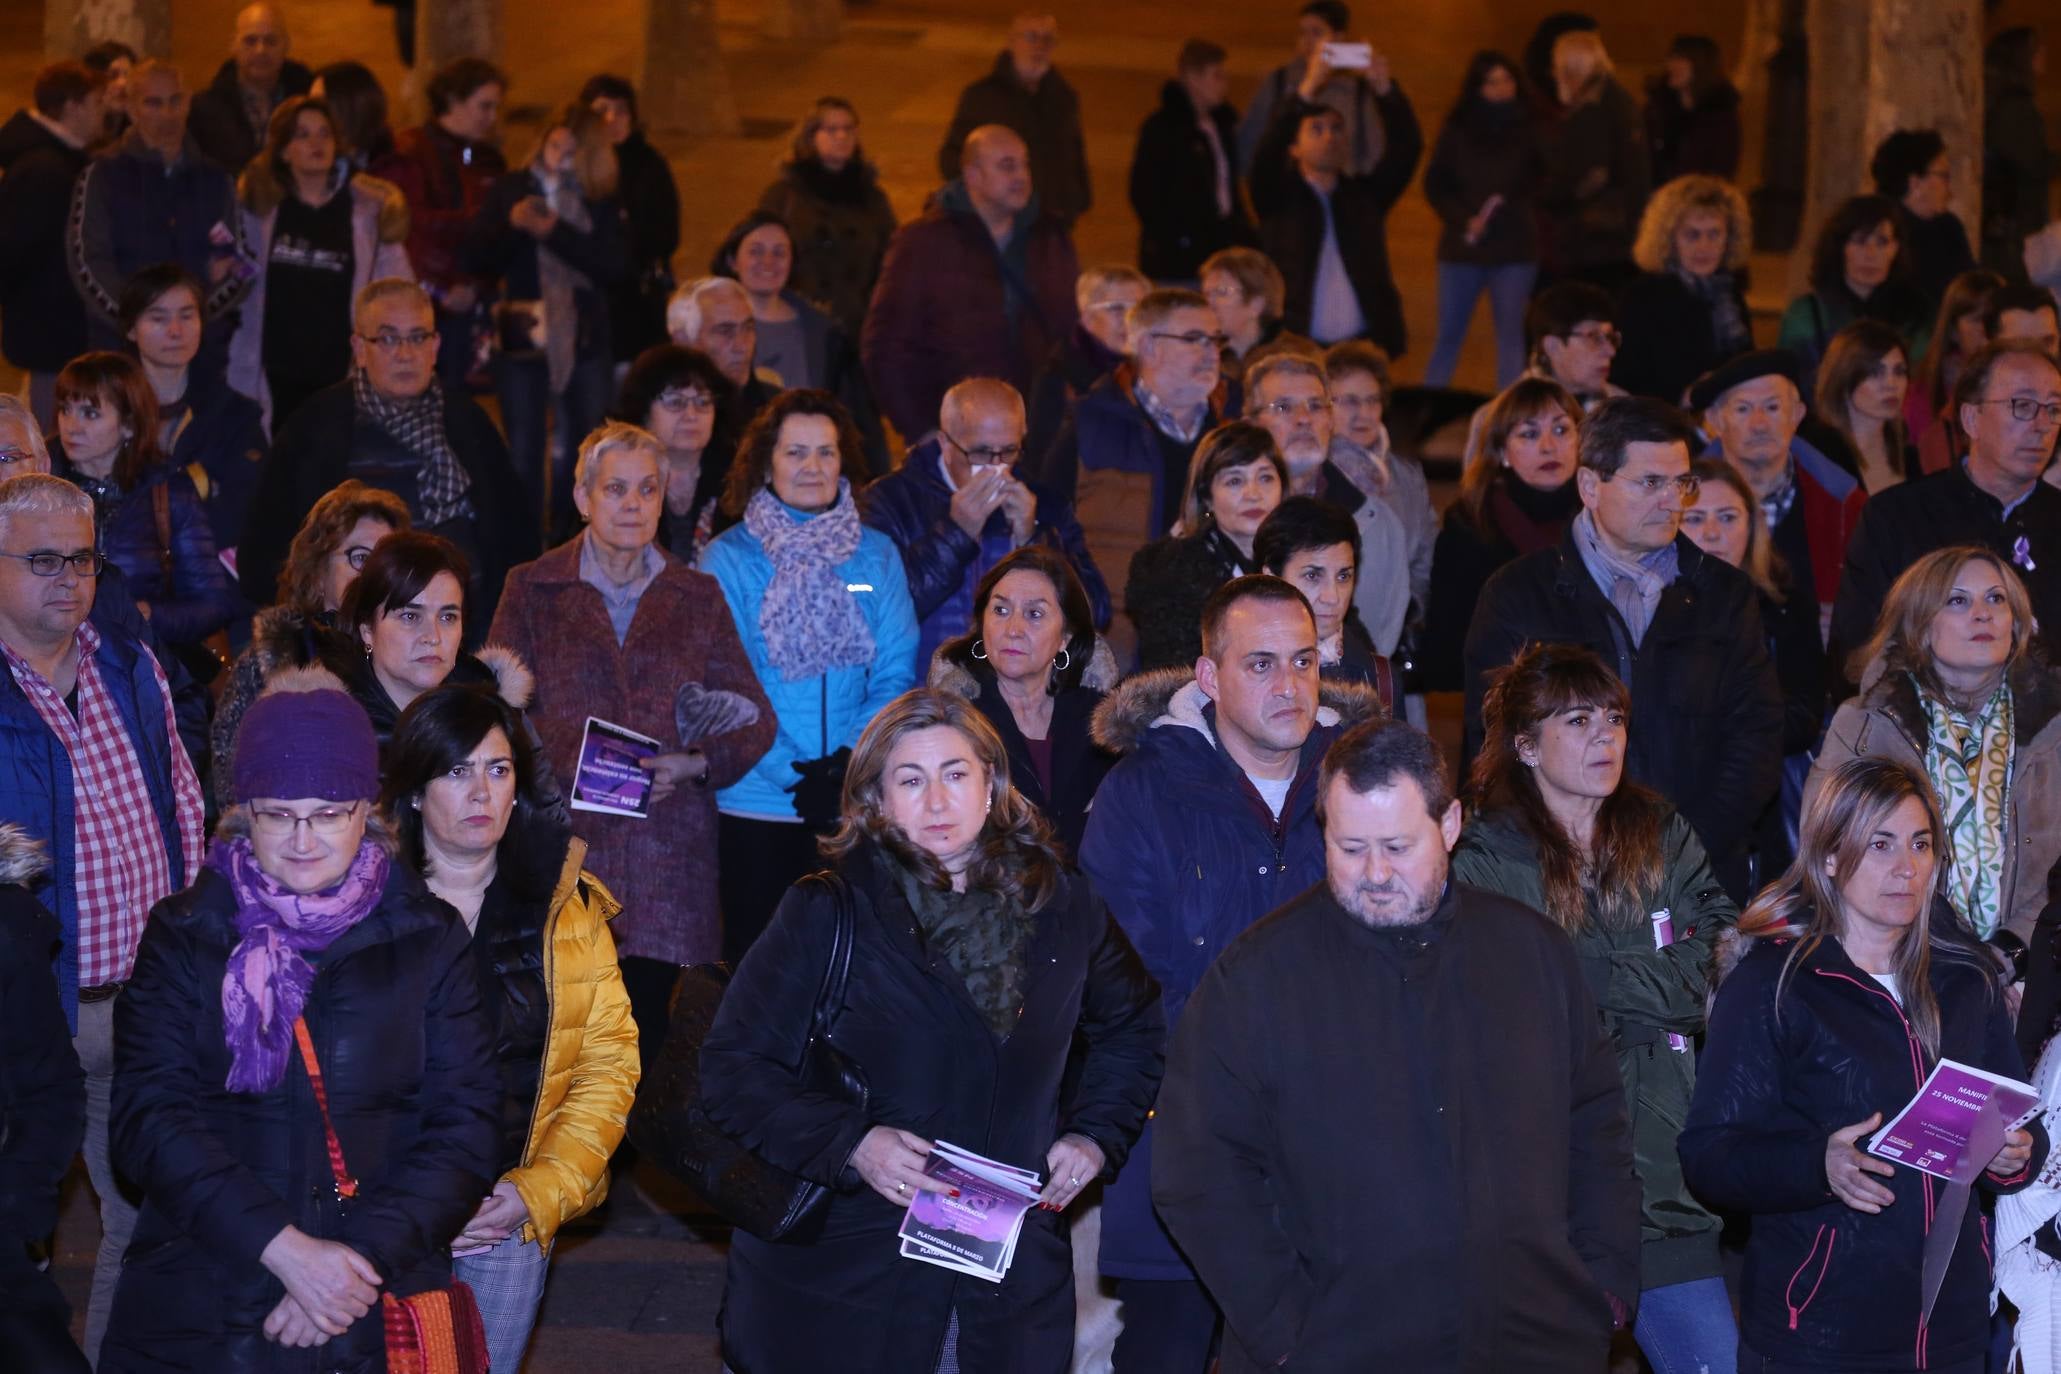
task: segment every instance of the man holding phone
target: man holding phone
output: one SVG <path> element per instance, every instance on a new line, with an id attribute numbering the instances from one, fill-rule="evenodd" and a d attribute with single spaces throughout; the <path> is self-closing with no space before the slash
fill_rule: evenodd
<path id="1" fill-rule="evenodd" d="M 1265 133 L 1283 105 L 1295 97 L 1311 73 L 1321 67 L 1313 97 L 1338 112 L 1348 139 L 1347 170 L 1355 174 L 1371 173 L 1383 156 L 1387 136 L 1376 90 L 1387 85 L 1387 60 L 1366 43 L 1349 40 L 1350 10 L 1343 0 L 1307 0 L 1298 11 L 1295 57 L 1270 73 L 1262 82 L 1239 125 L 1237 137 L 1240 172 L 1249 176 Z"/>

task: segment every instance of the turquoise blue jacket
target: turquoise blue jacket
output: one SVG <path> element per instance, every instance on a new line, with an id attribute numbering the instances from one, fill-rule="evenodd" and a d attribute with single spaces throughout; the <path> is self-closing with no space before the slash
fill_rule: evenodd
<path id="1" fill-rule="evenodd" d="M 745 649 L 777 716 L 778 733 L 772 746 L 740 781 L 716 793 L 719 811 L 763 817 L 794 816 L 792 797 L 786 790 L 800 777 L 790 765 L 855 744 L 864 727 L 885 704 L 915 684 L 919 630 L 898 549 L 883 533 L 864 527 L 858 549 L 839 568 L 871 629 L 877 652 L 870 666 L 833 669 L 827 674 L 787 682 L 769 662 L 759 622 L 761 604 L 772 575 L 772 563 L 757 538 L 740 522 L 709 543 L 701 555 L 700 568 L 719 582 Z M 795 520 L 811 518 L 786 508 Z"/>

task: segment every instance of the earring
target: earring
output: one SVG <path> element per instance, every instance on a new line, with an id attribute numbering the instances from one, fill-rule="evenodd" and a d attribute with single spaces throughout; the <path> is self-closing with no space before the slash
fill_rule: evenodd
<path id="1" fill-rule="evenodd" d="M 984 649 L 984 640 L 976 638 L 971 647 L 970 653 L 973 658 L 980 661 L 986 661 L 988 657 Z"/>
<path id="2" fill-rule="evenodd" d="M 1071 660 L 1070 651 L 1063 646 L 1059 655 L 1052 665 L 1054 671 L 1065 672 L 1070 666 Z"/>

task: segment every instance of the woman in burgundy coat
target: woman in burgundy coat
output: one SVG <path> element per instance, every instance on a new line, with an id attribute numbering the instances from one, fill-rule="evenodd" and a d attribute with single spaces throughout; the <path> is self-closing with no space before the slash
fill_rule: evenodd
<path id="1" fill-rule="evenodd" d="M 775 720 L 715 580 L 676 561 L 655 543 L 664 503 L 663 451 L 654 436 L 632 425 L 611 422 L 582 443 L 575 476 L 575 503 L 588 525 L 578 536 L 510 572 L 490 635 L 535 665 L 535 692 L 529 715 L 575 802 L 574 831 L 589 844 L 588 867 L 607 883 L 625 907 L 613 927 L 646 1058 L 662 1043 L 671 989 L 679 967 L 718 958 L 721 947 L 714 791 L 743 776 L 775 739 Z M 654 779 L 644 817 L 577 809 L 579 753 L 589 716 L 660 741 L 660 753 L 644 762 Z"/>

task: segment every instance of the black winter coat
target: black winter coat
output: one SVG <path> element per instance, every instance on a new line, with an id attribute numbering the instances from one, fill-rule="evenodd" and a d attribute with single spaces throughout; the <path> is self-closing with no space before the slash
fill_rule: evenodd
<path id="1" fill-rule="evenodd" d="M 1647 84 L 1644 122 L 1652 169 L 1652 183 L 1656 188 L 1683 174 L 1702 173 L 1730 181 L 1736 175 L 1741 154 L 1740 93 L 1729 81 L 1722 80 L 1691 106 L 1684 107 L 1679 94 L 1660 75 Z"/>
<path id="2" fill-rule="evenodd" d="M 1758 940 L 1719 989 L 1679 1150 L 1688 1183 L 1708 1205 L 1753 1216 L 1740 1302 L 1744 1340 L 1758 1353 L 1787 1367 L 1896 1372 L 1979 1361 L 1989 1336 L 1990 1247 L 1983 1205 L 1972 1198 L 1929 1324 L 1921 1323 L 1920 1251 L 1944 1184 L 1913 1169 L 1898 1167 L 1884 1183 L 1898 1199 L 1873 1216 L 1853 1209 L 1833 1196 L 1824 1172 L 1828 1136 L 1879 1111 L 1886 1122 L 1915 1094 L 1928 1069 L 1905 1012 L 1887 990 L 1856 966 L 1836 940 L 1825 940 L 1799 961 L 1777 998 L 1778 980 L 1794 947 L 1788 940 Z M 2016 1079 L 2025 1075 L 2008 1014 L 1986 968 L 1988 957 L 1971 946 L 1972 963 L 1931 957 L 1931 987 L 1940 1009 L 1939 1055 Z M 2011 1181 L 1982 1177 L 1986 1192 L 2016 1192 L 2035 1178 L 2047 1153 L 2044 1131 L 2035 1121 L 2035 1153 L 2030 1165 Z"/>
<path id="3" fill-rule="evenodd" d="M 204 155 L 234 177 L 263 149 L 267 129 L 251 127 L 240 89 L 234 58 L 223 61 L 206 89 L 193 96 L 188 119 L 188 131 Z M 289 59 L 282 64 L 278 92 L 282 98 L 308 94 L 314 75 L 305 64 Z"/>
<path id="4" fill-rule="evenodd" d="M 1618 1066 L 1568 937 L 1523 904 L 1450 881 L 1427 924 L 1382 930 L 1358 922 L 1320 882 L 1244 934 L 1209 969 L 1182 1016 L 1155 1115 L 1154 1202 L 1226 1316 L 1223 1374 L 1282 1369 L 1320 1374 L 1389 1370 L 1555 1374 L 1606 1367 L 1614 1298 L 1633 1309 L 1640 1289 L 1640 1191 Z"/>
<path id="5" fill-rule="evenodd" d="M 856 158 L 835 174 L 813 161 L 791 161 L 783 167 L 781 176 L 762 193 L 758 207 L 780 215 L 788 226 L 794 254 L 788 287 L 828 310 L 850 340 L 858 340 L 889 241 L 898 225 L 895 214 L 872 165 Z"/>
<path id="6" fill-rule="evenodd" d="M 46 867 L 41 847 L 15 825 L 0 825 L 0 1041 L 7 1049 L 0 1056 L 0 1312 L 48 1309 L 63 1314 L 67 1307 L 53 1280 L 28 1259 L 27 1245 L 47 1238 L 56 1225 L 59 1187 L 80 1146 L 85 1126 L 85 1081 L 59 997 L 54 966 L 61 935 L 57 921 L 26 889 Z"/>
<path id="7" fill-rule="evenodd" d="M 1376 101 L 1386 136 L 1380 160 L 1367 175 L 1342 177 L 1330 200 L 1339 249 L 1365 319 L 1367 337 L 1396 359 L 1405 353 L 1407 338 L 1401 299 L 1391 272 L 1386 235 L 1386 216 L 1409 185 L 1423 153 L 1423 138 L 1413 109 L 1398 83 Z M 1289 152 L 1305 108 L 1299 99 L 1286 102 L 1256 149 L 1249 179 L 1253 207 L 1259 218 L 1261 246 L 1282 273 L 1287 291 L 1281 321 L 1288 331 L 1308 335 L 1319 259 L 1324 239 L 1325 212 L 1321 199 L 1297 169 Z"/>
<path id="8" fill-rule="evenodd" d="M 1484 531 L 1457 502 L 1446 509 L 1433 552 L 1429 601 L 1417 658 L 1419 680 L 1424 691 L 1461 691 L 1464 683 L 1463 646 L 1483 588 L 1496 571 L 1526 552 L 1496 521 L 1496 503 L 1484 501 Z M 1511 492 L 1516 514 L 1534 523 L 1526 533 L 1557 542 L 1582 506 L 1573 479 L 1551 492 L 1540 492 L 1503 473 L 1493 480 Z"/>
<path id="9" fill-rule="evenodd" d="M 1219 104 L 1205 115 L 1215 129 L 1228 174 L 1231 205 L 1229 215 L 1220 212 L 1217 197 L 1217 162 L 1192 98 L 1180 80 L 1164 83 L 1159 108 L 1145 118 L 1139 130 L 1129 177 L 1129 200 L 1140 222 L 1138 269 L 1154 280 L 1196 280 L 1203 261 L 1224 247 L 1256 245 L 1256 231 L 1246 208 L 1238 170 L 1237 111 L 1227 103 Z"/>
<path id="10" fill-rule="evenodd" d="M 792 889 L 738 970 L 702 1048 L 702 1100 L 714 1122 L 778 1166 L 836 1188 L 819 1236 L 808 1243 L 772 1244 L 738 1233 L 732 1243 L 720 1328 L 723 1358 L 737 1374 L 796 1374 L 833 1368 L 853 1374 L 904 1374 L 935 1369 L 950 1315 L 957 1311 L 960 1368 L 991 1374 L 1049 1374 L 1066 1369 L 1073 1343 L 1072 1254 L 1062 1218 L 1035 1208 L 1026 1216 L 1012 1267 L 999 1285 L 897 1257 L 895 1233 L 904 1213 L 861 1182 L 847 1160 L 868 1129 L 888 1125 L 1042 1172 L 1049 1146 L 1066 1132 L 1083 1134 L 1103 1149 L 1107 1179 L 1121 1168 L 1152 1101 L 1162 1071 L 1165 1025 L 1157 987 L 1085 878 L 1069 872 L 1030 937 L 1021 1016 L 1007 1040 L 994 1037 L 950 964 L 922 946 L 909 905 L 880 851 L 867 847 L 839 865 L 858 902 L 849 991 L 831 1043 L 864 1071 L 871 1097 L 865 1110 L 801 1088 L 796 1075 L 832 933 L 831 898 L 805 888 Z M 1061 1101 L 1061 1078 L 1077 1034 L 1087 1048 L 1071 1096 Z"/>
<path id="11" fill-rule="evenodd" d="M 634 277 L 625 233 L 623 209 L 616 197 L 584 200 L 591 227 L 583 232 L 562 217 L 544 241 L 510 224 L 509 213 L 521 200 L 546 194 L 533 171 L 526 167 L 509 172 L 494 182 L 467 232 L 463 259 L 468 270 L 498 283 L 505 300 L 536 300 L 542 296 L 539 250 L 546 248 L 587 279 L 587 286 L 574 288 L 575 320 L 546 317 L 547 330 L 573 329 L 576 361 L 613 360 L 614 338 L 609 309 L 609 293 L 619 284 Z"/>
<path id="12" fill-rule="evenodd" d="M 1133 556 L 1128 572 L 1124 600 L 1125 615 L 1133 622 L 1138 634 L 1140 672 L 1166 668 L 1192 669 L 1201 652 L 1201 612 L 1210 595 L 1225 582 L 1258 569 L 1211 525 L 1197 534 L 1164 537 L 1144 546 Z"/>
<path id="13" fill-rule="evenodd" d="M 1117 759 L 1094 739 L 1091 721 L 1105 694 L 1084 685 L 1063 689 L 1055 695 L 1047 737 L 1051 747 L 1051 785 L 1036 770 L 1027 740 L 999 690 L 993 670 L 986 662 L 972 659 L 969 642 L 963 638 L 941 648 L 929 667 L 929 685 L 951 689 L 970 699 L 1000 734 L 1007 753 L 1011 785 L 1051 823 L 1069 860 L 1077 857 L 1091 804 L 1103 778 Z"/>
<path id="14" fill-rule="evenodd" d="M 1651 170 L 1644 140 L 1641 113 L 1630 94 L 1608 76 L 1599 97 L 1567 110 L 1548 140 L 1548 178 L 1541 198 L 1546 217 L 1549 263 L 1562 272 L 1613 267 L 1629 262 L 1634 238 L 1651 186 Z"/>
<path id="15" fill-rule="evenodd" d="M 960 177 L 962 147 L 967 135 L 980 126 L 1001 125 L 1010 128 L 1026 142 L 1036 196 L 1043 209 L 1069 228 L 1092 204 L 1092 188 L 1088 169 L 1079 98 L 1074 88 L 1056 68 L 1048 69 L 1034 90 L 1026 86 L 1017 75 L 1012 56 L 1006 50 L 998 54 L 991 72 L 964 87 L 938 154 L 940 178 L 949 183 Z"/>
<path id="16" fill-rule="evenodd" d="M 631 361 L 646 348 L 668 341 L 664 312 L 674 281 L 670 262 L 679 245 L 681 216 L 677 187 L 666 157 L 649 143 L 640 129 L 615 147 L 619 169 L 617 203 L 621 214 L 627 270 L 606 289 L 614 361 Z"/>
<path id="17" fill-rule="evenodd" d="M 1436 258 L 1441 262 L 1494 265 L 1536 262 L 1540 254 L 1534 198 L 1545 175 L 1544 147 L 1530 108 L 1520 101 L 1511 101 L 1505 114 L 1472 98 L 1453 113 L 1440 132 L 1423 179 L 1423 192 L 1442 223 Z M 1477 243 L 1465 242 L 1467 224 L 1493 194 L 1503 198 Z"/>
<path id="18" fill-rule="evenodd" d="M 376 910 L 309 959 L 317 974 L 304 1011 L 347 1168 L 361 1185 L 356 1199 L 340 1206 L 311 1085 L 295 1054 L 280 1085 L 265 1093 L 230 1093 L 221 1003 L 224 969 L 238 938 L 231 884 L 214 868 L 154 908 L 115 1018 L 117 1051 L 111 1142 L 116 1166 L 142 1188 L 144 1202 L 126 1259 L 99 1368 L 105 1374 L 299 1374 L 303 1371 L 380 1374 L 387 1368 L 378 1308 L 315 1353 L 288 1350 L 265 1340 L 260 1327 L 285 1290 L 258 1261 L 263 1248 L 287 1226 L 352 1247 L 379 1269 L 385 1291 L 404 1297 L 449 1283 L 449 1244 L 493 1183 L 499 1084 L 487 1071 L 494 1050 L 478 972 L 464 923 L 397 861 Z"/>
<path id="19" fill-rule="evenodd" d="M 1633 725 L 1627 755 L 1628 775 L 1666 796 L 1695 828 L 1720 879 L 1737 902 L 1747 895 L 1747 852 L 1752 826 L 1779 785 L 1783 702 L 1758 610 L 1756 590 L 1746 576 L 1677 536 L 1678 577 L 1666 589 L 1639 648 L 1632 650 L 1620 616 L 1588 572 L 1571 529 L 1560 545 L 1508 564 L 1489 581 L 1477 607 L 1465 646 L 1466 756 L 1478 754 L 1483 736 L 1481 709 L 1488 673 L 1511 662 L 1528 643 L 1559 642 L 1590 648 L 1630 686 Z"/>
<path id="20" fill-rule="evenodd" d="M 74 183 L 88 161 L 87 151 L 68 146 L 22 110 L 0 127 L 0 356 L 25 371 L 55 372 L 88 347 L 86 306 L 70 281 L 65 255 L 65 232 Z"/>
<path id="21" fill-rule="evenodd" d="M 260 470 L 239 550 L 238 569 L 244 595 L 254 606 L 268 606 L 276 602 L 276 579 L 292 539 L 318 498 L 350 476 L 399 494 L 419 521 L 421 510 L 416 476 L 422 460 L 366 417 L 359 415 L 351 381 L 347 379 L 311 397 L 283 426 Z M 537 522 L 524 513 L 522 493 L 500 431 L 470 396 L 445 394 L 446 438 L 471 481 L 469 495 L 477 518 L 432 530 L 453 538 L 472 557 L 475 586 L 467 601 L 467 624 L 484 632 L 508 569 L 539 554 Z"/>
<path id="22" fill-rule="evenodd" d="M 1740 321 L 1749 322 L 1748 336 L 1728 346 L 1717 338 L 1713 311 L 1696 292 L 1673 272 L 1646 273 L 1628 282 L 1618 302 L 1618 325 L 1623 339 L 1611 370 L 1610 381 L 1632 394 L 1657 398 L 1678 406 L 1683 404 L 1684 393 L 1697 378 L 1752 346 L 1744 273 L 1732 274 Z"/>

